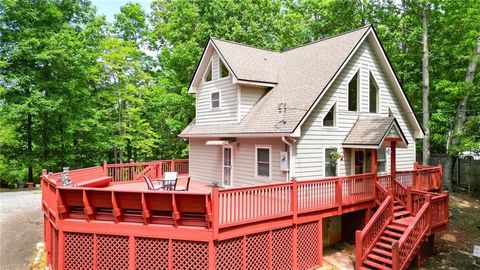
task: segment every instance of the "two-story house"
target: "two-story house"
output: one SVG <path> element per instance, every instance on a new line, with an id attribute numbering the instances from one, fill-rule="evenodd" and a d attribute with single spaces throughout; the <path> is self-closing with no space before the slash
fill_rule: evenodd
<path id="1" fill-rule="evenodd" d="M 196 117 L 179 136 L 189 139 L 190 176 L 196 181 L 220 182 L 222 186 L 241 186 L 286 181 L 295 178 L 299 180 L 341 175 L 361 174 L 372 171 L 372 150 L 376 150 L 379 173 L 388 172 L 390 167 L 390 143 L 389 136 L 396 139 L 396 167 L 401 170 L 411 169 L 415 160 L 415 139 L 422 138 L 423 131 L 401 86 L 374 29 L 370 26 L 283 51 L 273 51 L 213 38 L 208 41 L 189 87 L 189 92 L 196 95 Z"/>

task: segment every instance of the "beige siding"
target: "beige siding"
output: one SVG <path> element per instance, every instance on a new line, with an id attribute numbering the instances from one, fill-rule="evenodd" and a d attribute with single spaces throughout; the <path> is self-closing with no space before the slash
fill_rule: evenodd
<path id="1" fill-rule="evenodd" d="M 209 82 L 204 82 L 203 79 L 198 88 L 196 96 L 196 124 L 199 125 L 206 124 L 229 123 L 238 122 L 238 100 L 237 87 L 232 82 L 232 77 L 223 78 L 219 79 L 219 56 L 215 51 L 212 56 L 212 62 L 213 67 L 212 72 L 212 76 L 213 80 Z M 220 91 L 220 108 L 212 109 L 210 107 L 210 94 L 216 91 Z"/>
<path id="2" fill-rule="evenodd" d="M 266 90 L 264 89 L 266 88 L 259 88 L 253 87 L 243 86 L 241 87 L 240 102 L 240 111 L 239 109 L 240 117 L 240 121 L 249 111 L 260 99 L 264 94 Z"/>
<path id="3" fill-rule="evenodd" d="M 190 138 L 189 143 L 189 171 L 191 178 L 195 181 L 203 181 L 211 183 L 215 183 L 216 182 L 221 183 L 222 179 L 222 172 L 221 168 L 222 158 L 221 146 L 209 146 L 205 145 L 207 139 Z"/>
<path id="4" fill-rule="evenodd" d="M 285 149 L 285 145 L 280 138 L 261 138 L 257 139 L 238 139 L 236 144 L 233 148 L 233 186 L 247 186 L 252 185 L 286 181 L 287 174 L 280 171 L 280 152 Z M 190 175 L 193 180 L 213 183 L 215 182 L 222 183 L 222 146 L 209 146 L 205 145 L 207 140 L 215 140 L 214 138 L 210 139 L 203 139 L 191 138 L 189 151 L 190 165 Z M 271 179 L 259 178 L 255 177 L 255 145 L 270 145 L 272 148 L 271 159 L 272 157 L 271 172 Z"/>
<path id="5" fill-rule="evenodd" d="M 407 122 L 404 111 L 400 105 L 400 99 L 395 94 L 369 44 L 366 40 L 357 51 L 325 94 L 312 113 L 307 119 L 301 129 L 302 137 L 296 142 L 295 165 L 295 177 L 304 179 L 324 177 L 324 148 L 337 147 L 345 156 L 344 161 L 339 161 L 338 171 L 340 175 L 351 174 L 351 166 L 350 149 L 342 149 L 342 143 L 357 119 L 359 115 L 366 115 L 387 116 L 390 107 L 409 143 L 408 149 L 397 149 L 397 170 L 411 169 L 415 160 L 415 142 L 413 138 L 413 129 Z M 347 108 L 347 95 L 348 83 L 358 70 L 359 71 L 360 87 L 360 112 L 350 112 Z M 373 73 L 380 90 L 380 110 L 378 114 L 369 113 L 369 71 Z M 323 127 L 323 118 L 336 102 L 336 127 Z M 389 169 L 389 157 L 386 163 Z"/>

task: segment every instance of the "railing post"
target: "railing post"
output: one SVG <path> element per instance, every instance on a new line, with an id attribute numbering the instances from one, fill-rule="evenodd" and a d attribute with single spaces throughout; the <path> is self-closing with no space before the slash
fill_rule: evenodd
<path id="1" fill-rule="evenodd" d="M 393 242 L 392 245 L 392 268 L 393 270 L 397 270 L 400 269 L 399 260 L 399 249 L 398 242 Z"/>
<path id="2" fill-rule="evenodd" d="M 388 190 L 390 197 L 391 195 L 391 199 L 390 206 L 391 216 L 394 217 L 394 200 L 395 202 L 394 192 L 393 188 L 389 188 Z"/>
<path id="3" fill-rule="evenodd" d="M 214 241 L 218 238 L 218 230 L 220 217 L 219 208 L 219 187 L 213 187 L 212 190 L 211 194 L 212 212 L 212 235 Z"/>
<path id="4" fill-rule="evenodd" d="M 363 254 L 362 249 L 363 251 L 362 235 L 362 231 L 358 230 L 357 230 L 355 234 L 355 244 L 356 242 L 355 249 L 355 254 L 356 258 L 355 263 L 355 269 L 360 269 L 363 265 Z"/>
<path id="5" fill-rule="evenodd" d="M 430 234 L 431 230 L 431 203 L 432 195 L 428 194 L 426 194 L 425 197 L 425 203 L 428 203 L 429 205 L 429 206 L 425 214 L 426 216 L 426 223 L 429 228 L 428 230 L 428 234 Z"/>
<path id="6" fill-rule="evenodd" d="M 411 214 L 413 212 L 412 209 L 412 199 L 411 186 L 408 186 L 407 189 L 407 212 L 408 210 Z"/>
<path id="7" fill-rule="evenodd" d="M 108 171 L 107 162 L 108 161 L 104 160 L 103 165 L 103 169 L 105 176 L 108 176 Z"/>
<path id="8" fill-rule="evenodd" d="M 293 221 L 293 225 L 297 223 L 298 203 L 298 184 L 296 180 L 294 178 L 291 182 L 292 189 L 291 196 L 291 208 Z"/>
<path id="9" fill-rule="evenodd" d="M 173 172 L 175 171 L 174 163 L 175 165 L 174 160 L 173 158 L 171 161 L 170 167 L 170 171 Z"/>
<path id="10" fill-rule="evenodd" d="M 449 192 L 447 191 L 443 191 L 443 194 L 446 195 L 446 204 L 442 207 L 444 207 L 444 220 L 446 223 L 445 225 L 446 227 L 447 230 L 448 228 L 449 221 L 448 223 L 449 215 Z"/>
<path id="11" fill-rule="evenodd" d="M 336 187 L 336 200 L 338 207 L 338 214 L 341 214 L 342 210 L 342 178 L 338 178 L 337 180 Z"/>

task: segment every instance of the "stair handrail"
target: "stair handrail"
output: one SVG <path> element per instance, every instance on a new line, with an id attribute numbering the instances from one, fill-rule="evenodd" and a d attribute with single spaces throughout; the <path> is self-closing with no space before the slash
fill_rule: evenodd
<path id="1" fill-rule="evenodd" d="M 381 184 L 379 182 L 375 182 L 375 192 L 376 190 L 375 199 L 375 203 L 379 205 L 384 201 L 389 194 L 387 189 Z"/>
<path id="2" fill-rule="evenodd" d="M 394 201 L 393 196 L 389 195 L 386 198 L 378 208 L 376 212 L 361 231 L 359 230 L 356 231 L 356 269 L 360 269 L 364 260 L 366 256 L 371 250 L 376 242 L 377 242 L 383 231 L 393 219 L 393 203 Z"/>
<path id="3" fill-rule="evenodd" d="M 424 203 L 419 211 L 405 231 L 400 239 L 392 244 L 392 265 L 396 265 L 398 267 L 395 269 L 406 269 L 417 250 L 420 246 L 424 240 L 424 239 L 430 228 L 430 207 L 431 195 L 426 195 L 426 199 Z"/>

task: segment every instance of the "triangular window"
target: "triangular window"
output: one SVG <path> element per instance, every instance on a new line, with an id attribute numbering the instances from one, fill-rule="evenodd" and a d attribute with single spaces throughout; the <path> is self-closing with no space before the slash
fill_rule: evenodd
<path id="1" fill-rule="evenodd" d="M 351 111 L 358 111 L 359 96 L 358 93 L 358 71 L 353 77 L 349 83 L 348 88 L 348 110 Z"/>
<path id="2" fill-rule="evenodd" d="M 325 116 L 323 120 L 323 126 L 329 126 L 331 127 L 336 126 L 335 116 L 336 110 L 336 104 L 334 104 L 327 114 Z"/>
<path id="3" fill-rule="evenodd" d="M 229 76 L 229 72 L 227 67 L 225 65 L 222 60 L 219 60 L 220 74 L 220 78 L 224 78 Z"/>
<path id="4" fill-rule="evenodd" d="M 204 78 L 205 82 L 213 81 L 212 80 L 212 63 L 210 62 L 207 68 L 206 73 Z"/>
<path id="5" fill-rule="evenodd" d="M 372 113 L 378 113 L 379 101 L 379 89 L 377 84 L 372 74 L 370 72 L 370 78 L 369 82 L 370 86 L 369 93 L 369 103 L 370 101 L 369 108 L 369 112 Z"/>

